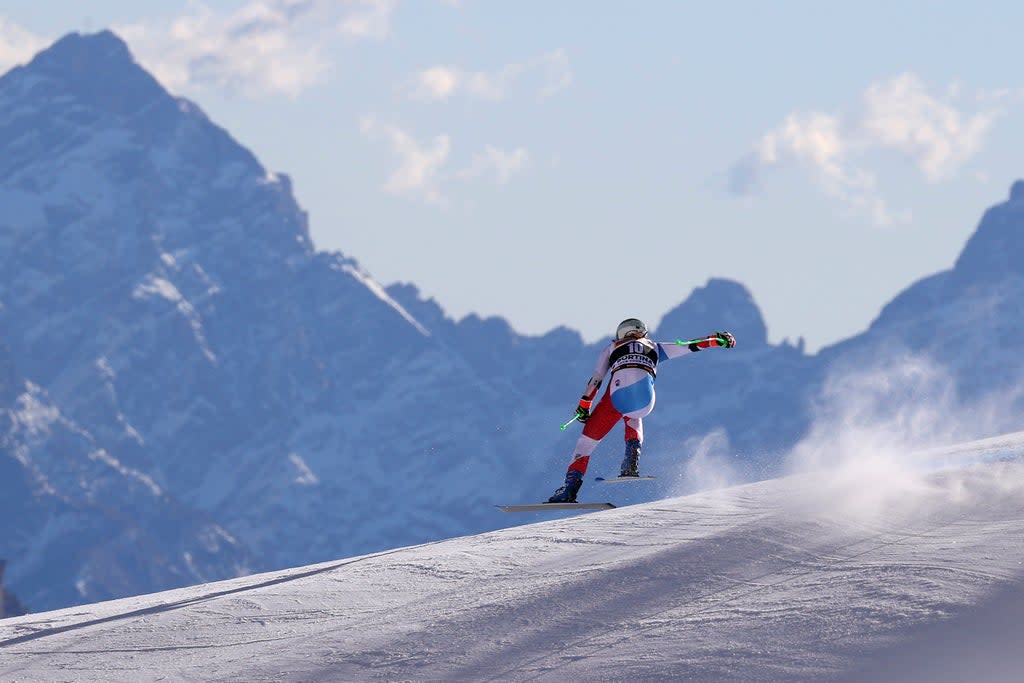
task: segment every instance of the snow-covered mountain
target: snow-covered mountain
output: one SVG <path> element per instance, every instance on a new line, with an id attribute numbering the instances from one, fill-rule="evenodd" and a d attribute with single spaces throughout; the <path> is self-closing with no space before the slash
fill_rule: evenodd
<path id="1" fill-rule="evenodd" d="M 286 175 L 273 173 L 187 99 L 173 97 L 143 70 L 115 34 L 71 35 L 0 78 L 0 516 L 16 522 L 0 538 L 9 586 L 35 611 L 485 531 L 517 522 L 493 509 L 493 502 L 539 499 L 559 485 L 577 433 L 556 428 L 570 416 L 602 343 L 587 345 L 576 332 L 561 328 L 542 336 L 522 336 L 499 318 L 453 320 L 409 283 L 382 287 L 348 255 L 316 251 Z M 658 408 L 649 420 L 642 467 L 659 475 L 657 483 L 615 493 L 618 503 L 641 502 L 778 473 L 782 456 L 821 424 L 822 395 L 846 394 L 849 372 L 918 353 L 951 385 L 947 416 L 976 401 L 1012 408 L 1019 367 L 1016 327 L 1024 326 L 1014 234 L 1024 223 L 1019 186 L 1008 203 L 991 209 L 954 270 L 916 284 L 894 300 L 865 334 L 809 357 L 799 344 L 768 344 L 764 319 L 745 286 L 718 278 L 689 294 L 656 325 L 656 337 L 668 340 L 730 328 L 740 340 L 738 349 L 689 355 L 660 369 Z M 992 409 L 933 437 L 972 437 L 1014 428 L 1012 411 Z M 595 475 L 617 467 L 622 438 L 613 433 L 591 461 Z M 609 311 L 609 327 L 633 312 Z M 917 374 L 905 382 L 911 391 L 923 391 Z M 605 495 L 588 482 L 582 496 Z"/>
<path id="2" fill-rule="evenodd" d="M 249 577 L 0 621 L 0 678 L 28 683 L 73 679 L 81 683 L 104 681 L 555 681 L 835 681 L 854 682 L 1007 683 L 1020 680 L 1024 574 L 1024 433 L 914 456 L 867 448 L 839 466 L 762 482 Z"/>
<path id="3" fill-rule="evenodd" d="M 1017 393 L 1024 367 L 1019 359 L 1024 321 L 1024 219 L 1024 180 L 1012 184 L 1008 200 L 988 209 L 951 270 L 938 273 L 914 284 L 889 303 L 865 333 L 822 353 L 828 360 L 846 358 L 848 362 L 862 362 L 866 355 L 889 355 L 889 347 L 942 359 L 943 363 L 957 379 L 960 390 L 969 396 L 975 397 L 995 391 Z"/>
<path id="4" fill-rule="evenodd" d="M 455 351 L 412 318 L 352 261 L 339 254 L 316 253 L 310 244 L 305 215 L 294 202 L 287 178 L 270 172 L 192 104 L 169 95 L 134 62 L 122 40 L 107 31 L 92 36 L 70 35 L 0 80 L 0 325 L 11 369 L 18 374 L 4 405 L 11 427 L 5 441 L 3 465 L 19 475 L 3 479 L 4 501 L 23 501 L 13 518 L 26 528 L 0 537 L 0 557 L 10 558 L 9 581 L 34 609 L 113 596 L 93 587 L 92 576 L 104 576 L 124 594 L 175 585 L 142 558 L 166 552 L 185 565 L 198 557 L 169 536 L 151 544 L 123 542 L 140 553 L 119 584 L 116 563 L 97 572 L 89 562 L 116 532 L 118 519 L 159 528 L 206 515 L 222 523 L 234 553 L 195 569 L 192 579 L 243 574 L 252 556 L 256 568 L 279 567 L 494 525 L 498 514 L 466 515 L 466 510 L 483 508 L 492 483 L 514 472 L 513 446 L 484 407 L 500 406 L 503 398 Z M 94 490 L 112 472 L 121 478 L 95 498 L 111 505 L 110 515 L 91 514 L 88 529 L 72 528 L 51 511 L 52 479 Z M 59 541 L 64 533 L 78 538 L 77 550 Z M 28 413 L 32 428 L 17 429 Z M 99 471 L 84 473 L 77 460 Z"/>
<path id="5" fill-rule="evenodd" d="M 87 595 L 101 599 L 250 572 L 250 556 L 235 538 L 203 512 L 185 506 L 145 474 L 121 462 L 82 426 L 67 418 L 43 389 L 16 376 L 9 352 L 0 345 L 0 425 L 0 511 L 0 519 L 5 520 L 1 554 L 12 560 L 6 574 L 8 585 L 22 586 L 16 593 L 28 604 L 74 604 Z"/>

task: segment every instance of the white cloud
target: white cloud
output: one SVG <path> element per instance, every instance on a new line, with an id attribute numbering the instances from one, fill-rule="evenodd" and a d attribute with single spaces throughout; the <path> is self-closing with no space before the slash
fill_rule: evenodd
<path id="1" fill-rule="evenodd" d="M 0 74 L 4 73 L 15 66 L 26 63 L 38 52 L 46 47 L 49 41 L 35 35 L 18 25 L 0 16 Z"/>
<path id="2" fill-rule="evenodd" d="M 510 64 L 493 73 L 477 72 L 468 72 L 463 74 L 460 80 L 462 88 L 468 93 L 481 99 L 498 100 L 504 99 L 512 85 L 525 71 L 526 67 L 519 64 Z"/>
<path id="3" fill-rule="evenodd" d="M 484 151 L 475 156 L 470 166 L 459 174 L 463 177 L 476 178 L 492 172 L 495 174 L 496 182 L 500 185 L 506 184 L 513 175 L 520 172 L 529 165 L 530 159 L 528 151 L 521 147 L 509 152 L 497 148 L 491 145 L 486 145 Z"/>
<path id="4" fill-rule="evenodd" d="M 982 111 L 969 116 L 959 111 L 948 101 L 941 100 L 929 94 L 916 75 L 906 73 L 887 82 L 870 86 L 865 93 L 865 110 L 861 124 L 866 137 L 880 145 L 897 149 L 909 155 L 929 180 L 938 180 L 949 176 L 965 161 L 977 153 L 987 132 L 1000 112 L 996 110 Z M 950 89 L 949 99 L 956 97 L 959 88 Z"/>
<path id="5" fill-rule="evenodd" d="M 441 66 L 435 66 L 420 72 L 416 78 L 417 83 L 415 97 L 423 99 L 446 99 L 452 95 L 459 86 L 462 76 L 457 69 Z"/>
<path id="6" fill-rule="evenodd" d="M 128 41 L 139 61 L 169 89 L 180 90 L 189 87 L 214 88 L 251 96 L 281 94 L 294 96 L 324 80 L 331 66 L 322 53 L 330 40 L 346 35 L 362 38 L 379 38 L 388 33 L 394 3 L 389 0 L 255 0 L 228 14 L 201 2 L 190 3 L 185 14 L 169 21 L 152 21 L 116 27 L 116 31 Z"/>
<path id="7" fill-rule="evenodd" d="M 381 39 L 386 37 L 390 34 L 391 26 L 391 19 L 395 6 L 395 0 L 356 0 L 354 9 L 342 20 L 340 27 L 343 32 L 353 37 Z"/>
<path id="8" fill-rule="evenodd" d="M 425 142 L 420 142 L 408 132 L 397 126 L 381 122 L 373 116 L 366 116 L 361 121 L 361 131 L 367 138 L 385 140 L 397 162 L 397 166 L 383 185 L 384 190 L 393 194 L 417 198 L 434 205 L 445 206 L 449 204 L 448 198 L 441 188 L 442 182 L 492 177 L 497 185 L 504 185 L 530 165 L 531 161 L 528 151 L 521 147 L 509 151 L 487 144 L 482 151 L 474 155 L 469 165 L 462 170 L 445 174 L 444 170 L 451 160 L 452 146 L 450 136 L 446 134 L 437 135 Z"/>
<path id="9" fill-rule="evenodd" d="M 395 126 L 381 123 L 372 117 L 364 117 L 361 123 L 361 129 L 365 135 L 376 138 L 382 136 L 390 143 L 392 153 L 398 158 L 398 167 L 391 175 L 384 186 L 385 190 L 397 194 L 420 197 L 425 201 L 433 204 L 444 205 L 448 202 L 439 190 L 439 176 L 441 168 L 447 163 L 450 152 L 450 140 L 448 134 L 436 135 L 430 143 L 422 145 L 407 132 Z"/>
<path id="10" fill-rule="evenodd" d="M 826 175 L 832 177 L 842 176 L 843 172 L 839 163 L 844 153 L 844 144 L 839 130 L 840 120 L 836 117 L 816 112 L 804 115 L 791 114 L 779 128 L 763 137 L 759 145 L 759 158 L 766 163 L 777 163 L 781 154 L 788 152 L 797 158 L 816 166 Z"/>
<path id="11" fill-rule="evenodd" d="M 542 97 L 548 97 L 568 88 L 572 83 L 573 75 L 568 56 L 565 50 L 560 49 L 542 57 L 540 61 L 540 67 L 544 72 L 546 81 L 539 93 Z"/>
<path id="12" fill-rule="evenodd" d="M 752 151 L 733 166 L 730 173 L 730 190 L 736 194 L 746 194 L 752 191 L 760 174 L 770 167 L 789 163 L 807 169 L 824 192 L 882 225 L 910 220 L 908 213 L 892 214 L 879 194 L 876 174 L 868 168 L 867 154 L 880 151 L 898 152 L 909 159 L 926 180 L 933 182 L 950 177 L 980 150 L 991 125 L 1001 112 L 996 103 L 1004 97 L 995 93 L 979 93 L 977 100 L 984 108 L 970 115 L 954 106 L 961 96 L 958 87 L 950 87 L 942 97 L 930 94 L 917 76 L 906 73 L 886 81 L 870 85 L 863 94 L 863 104 L 856 109 L 838 113 L 806 112 L 792 113 L 775 129 L 764 135 Z"/>
<path id="13" fill-rule="evenodd" d="M 455 66 L 436 65 L 419 72 L 414 76 L 411 94 L 414 99 L 445 100 L 460 92 L 470 96 L 493 101 L 503 100 L 517 84 L 525 82 L 526 87 L 533 87 L 539 97 L 548 97 L 570 86 L 573 76 L 568 57 L 564 50 L 558 50 L 521 63 L 512 63 L 492 72 L 466 70 Z"/>
<path id="14" fill-rule="evenodd" d="M 435 100 L 447 100 L 460 91 L 478 98 L 497 101 L 504 98 L 510 86 L 524 70 L 521 65 L 511 64 L 498 71 L 489 73 L 468 71 L 452 66 L 433 66 L 418 73 L 415 77 L 411 96 L 416 99 Z"/>

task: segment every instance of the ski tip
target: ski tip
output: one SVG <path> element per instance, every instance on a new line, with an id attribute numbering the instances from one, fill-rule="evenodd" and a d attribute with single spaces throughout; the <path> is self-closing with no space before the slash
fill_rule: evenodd
<path id="1" fill-rule="evenodd" d="M 616 477 L 595 477 L 596 482 L 612 483 L 644 481 L 654 480 L 656 477 L 648 475 L 643 475 L 639 476 L 628 476 L 624 477 L 620 476 Z"/>

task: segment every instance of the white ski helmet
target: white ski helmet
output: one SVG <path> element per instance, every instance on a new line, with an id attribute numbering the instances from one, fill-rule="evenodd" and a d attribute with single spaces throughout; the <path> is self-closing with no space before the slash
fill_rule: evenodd
<path id="1" fill-rule="evenodd" d="M 616 331 L 616 340 L 622 340 L 629 338 L 642 338 L 647 336 L 648 332 L 648 328 L 644 322 L 635 318 L 628 318 L 619 324 Z"/>

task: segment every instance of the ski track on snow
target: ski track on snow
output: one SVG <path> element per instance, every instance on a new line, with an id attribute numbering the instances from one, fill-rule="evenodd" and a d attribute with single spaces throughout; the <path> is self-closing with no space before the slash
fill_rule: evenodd
<path id="1" fill-rule="evenodd" d="M 451 680 L 495 681 L 775 680 L 811 681 L 837 678 L 869 663 L 873 654 L 914 639 L 922 629 L 958 618 L 995 591 L 1021 587 L 1024 551 L 1024 464 L 1010 461 L 930 473 L 924 493 L 891 496 L 869 513 L 858 515 L 823 505 L 814 478 L 794 477 L 550 521 L 274 573 L 2 621 L 0 625 L 0 681 L 228 681 Z"/>

